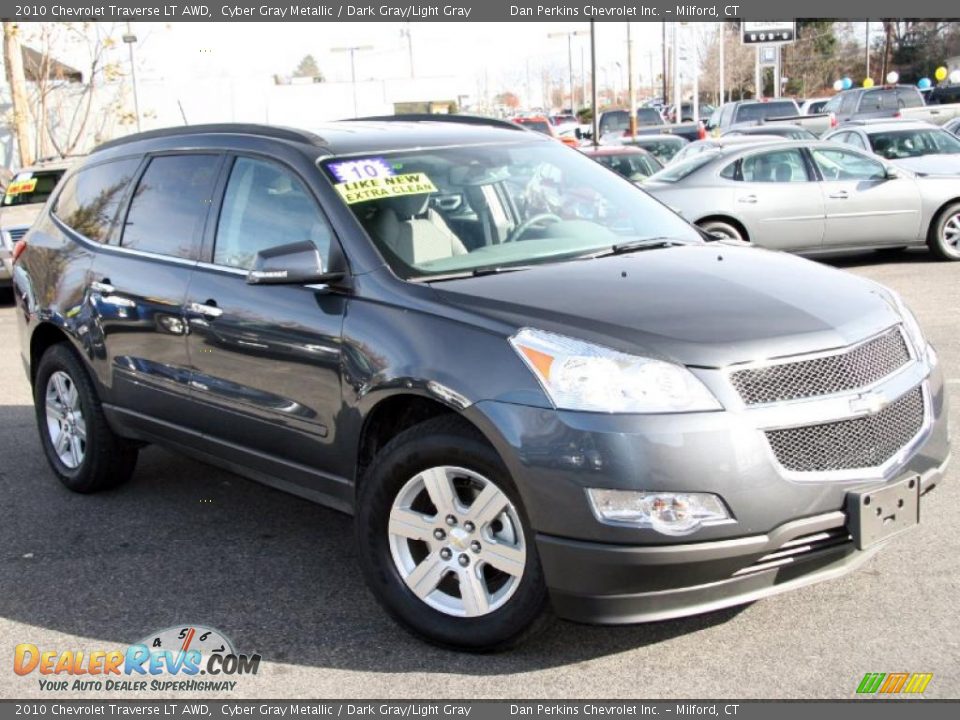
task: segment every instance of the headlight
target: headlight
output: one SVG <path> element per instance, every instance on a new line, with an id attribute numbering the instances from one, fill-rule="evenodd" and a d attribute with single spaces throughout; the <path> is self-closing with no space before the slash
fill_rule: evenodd
<path id="1" fill-rule="evenodd" d="M 891 296 L 894 300 L 895 306 L 901 317 L 903 326 L 905 331 L 918 359 L 922 360 L 925 358 L 927 345 L 919 324 L 911 310 L 907 307 L 900 295 L 894 291 L 890 291 Z"/>
<path id="2" fill-rule="evenodd" d="M 510 339 L 511 344 L 537 377 L 551 401 L 559 409 L 604 412 L 639 413 L 664 413 L 720 410 L 721 405 L 705 386 L 686 368 L 657 360 L 627 354 L 572 338 L 525 327 Z"/>
<path id="3" fill-rule="evenodd" d="M 599 520 L 606 523 L 652 529 L 663 534 L 675 536 L 690 534 L 704 526 L 732 520 L 724 503 L 717 495 L 709 493 L 667 493 L 598 489 L 587 489 L 588 497 L 594 513 Z"/>

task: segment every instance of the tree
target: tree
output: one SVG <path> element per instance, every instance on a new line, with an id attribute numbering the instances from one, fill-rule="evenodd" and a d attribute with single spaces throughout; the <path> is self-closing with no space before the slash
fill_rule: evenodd
<path id="1" fill-rule="evenodd" d="M 11 93 L 13 123 L 20 159 L 20 166 L 26 166 L 32 164 L 33 160 L 29 131 L 28 114 L 28 101 L 23 68 L 21 47 L 19 41 L 19 28 L 17 24 L 9 21 L 3 21 L 4 49 L 4 60 L 6 71 L 6 77 Z"/>
<path id="2" fill-rule="evenodd" d="M 494 97 L 494 104 L 502 105 L 510 109 L 516 109 L 520 106 L 520 102 L 519 98 L 514 92 L 505 91 L 498 94 Z"/>
<path id="3" fill-rule="evenodd" d="M 300 62 L 293 73 L 293 77 L 312 78 L 318 79 L 322 82 L 324 77 L 313 55 L 307 54 Z"/>

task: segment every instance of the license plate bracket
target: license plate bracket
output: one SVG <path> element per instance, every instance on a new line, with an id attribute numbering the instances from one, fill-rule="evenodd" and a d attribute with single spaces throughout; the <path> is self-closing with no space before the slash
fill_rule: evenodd
<path id="1" fill-rule="evenodd" d="M 893 484 L 872 490 L 847 493 L 846 508 L 848 519 L 848 528 L 854 540 L 857 549 L 862 550 L 911 528 L 919 523 L 919 510 L 920 480 L 919 476 L 911 476 Z"/>

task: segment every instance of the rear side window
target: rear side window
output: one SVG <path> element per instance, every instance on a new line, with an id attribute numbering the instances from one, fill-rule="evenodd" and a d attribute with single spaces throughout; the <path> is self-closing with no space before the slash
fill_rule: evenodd
<path id="1" fill-rule="evenodd" d="M 162 156 L 153 158 L 137 185 L 127 216 L 121 244 L 127 248 L 187 259 L 198 259 L 203 226 L 210 203 L 220 161 L 219 155 L 192 154 L 176 156 Z"/>
<path id="2" fill-rule="evenodd" d="M 81 169 L 66 181 L 53 209 L 54 214 L 71 229 L 89 239 L 98 242 L 107 242 L 122 200 L 140 162 L 136 157 L 99 164 Z"/>
<path id="3" fill-rule="evenodd" d="M 256 253 L 272 247 L 309 240 L 318 248 L 326 266 L 328 261 L 332 232 L 326 220 L 320 213 L 315 202 L 299 179 L 280 166 L 270 162 L 246 158 L 238 158 L 231 172 L 219 218 L 214 256 L 214 264 L 247 269 L 252 267 Z"/>
<path id="4" fill-rule="evenodd" d="M 790 149 L 753 155 L 743 160 L 741 172 L 744 182 L 770 182 L 783 183 L 808 181 L 807 169 L 800 150 L 796 149 Z"/>

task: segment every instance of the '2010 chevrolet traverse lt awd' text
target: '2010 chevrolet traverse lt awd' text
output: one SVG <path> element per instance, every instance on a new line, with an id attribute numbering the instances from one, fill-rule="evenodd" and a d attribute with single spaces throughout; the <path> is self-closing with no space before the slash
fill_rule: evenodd
<path id="1" fill-rule="evenodd" d="M 941 478 L 950 453 L 944 391 L 936 354 L 899 296 L 877 284 L 789 255 L 711 242 L 672 211 L 612 172 L 557 142 L 509 124 L 475 119 L 378 119 L 329 124 L 316 133 L 249 125 L 196 126 L 144 133 L 103 145 L 70 171 L 15 254 L 13 277 L 23 359 L 32 384 L 42 447 L 56 475 L 72 490 L 91 493 L 129 478 L 142 443 L 157 443 L 353 514 L 362 569 L 379 602 L 404 625 L 433 642 L 472 649 L 505 647 L 526 635 L 546 613 L 599 624 L 658 620 L 743 603 L 853 570 L 894 535 L 918 522 L 921 499 Z"/>

